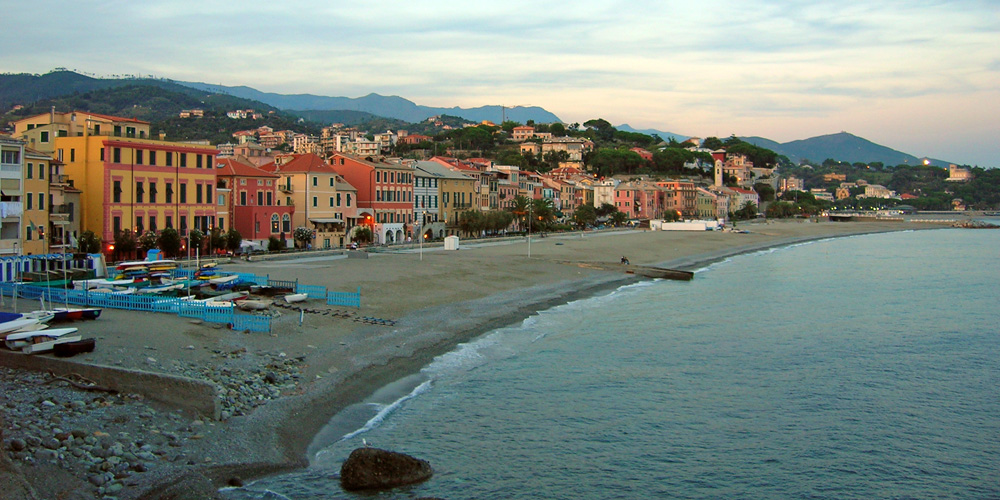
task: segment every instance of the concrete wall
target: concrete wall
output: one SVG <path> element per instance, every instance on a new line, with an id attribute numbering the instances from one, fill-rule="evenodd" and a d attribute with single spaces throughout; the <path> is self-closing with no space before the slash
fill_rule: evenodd
<path id="1" fill-rule="evenodd" d="M 134 393 L 170 406 L 193 412 L 205 418 L 219 419 L 220 407 L 216 394 L 216 386 L 210 383 L 185 377 L 120 368 L 79 363 L 72 360 L 22 354 L 16 352 L 0 351 L 0 365 L 15 368 L 46 372 L 51 372 L 58 376 L 77 374 L 103 387 L 116 390 L 122 393 Z"/>

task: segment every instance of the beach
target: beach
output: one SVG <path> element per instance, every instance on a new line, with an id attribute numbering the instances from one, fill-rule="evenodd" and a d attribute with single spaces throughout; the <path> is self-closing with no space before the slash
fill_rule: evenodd
<path id="1" fill-rule="evenodd" d="M 633 264 L 693 270 L 728 256 L 815 239 L 867 233 L 940 227 L 920 222 L 863 222 L 839 223 L 794 220 L 738 225 L 749 232 L 677 232 L 630 230 L 532 236 L 530 251 L 524 238 L 499 242 L 479 242 L 451 252 L 436 247 L 371 253 L 368 258 L 346 258 L 338 252 L 314 252 L 302 257 L 231 262 L 222 268 L 349 292 L 361 287 L 362 307 L 356 311 L 311 300 L 304 304 L 311 314 L 282 308 L 270 334 L 239 332 L 170 315 L 106 310 L 99 320 L 75 325 L 98 342 L 96 351 L 72 359 L 76 362 L 202 379 L 218 385 L 223 403 L 219 420 L 138 398 L 119 404 L 124 407 L 141 405 L 145 420 L 133 419 L 115 425 L 115 416 L 101 421 L 98 429 L 86 429 L 87 413 L 79 410 L 80 441 L 95 432 L 128 437 L 118 440 L 124 448 L 134 444 L 136 435 L 153 426 L 165 444 L 144 443 L 152 448 L 141 462 L 143 471 L 112 473 L 111 481 L 90 480 L 91 473 L 74 472 L 84 499 L 99 493 L 125 498 L 158 498 L 174 487 L 204 491 L 285 469 L 306 466 L 313 437 L 338 410 L 360 401 L 380 387 L 418 371 L 437 356 L 494 328 L 514 323 L 538 311 L 640 280 L 619 262 L 624 256 Z M 56 458 L 50 452 L 19 466 L 21 470 L 58 467 L 61 446 L 55 446 Z M 22 409 L 5 405 L 5 452 L 24 429 L 11 429 L 11 417 Z M 35 381 L 39 395 L 24 395 L 25 400 L 45 399 L 44 391 L 69 391 L 63 386 Z M 358 315 L 395 321 L 393 325 L 376 325 L 353 321 Z M 47 485 L 25 472 L 41 497 Z M 84 407 L 106 412 L 108 408 L 85 401 Z M 354 317 L 337 317 L 330 312 L 352 312 Z M 35 425 L 33 433 L 45 432 L 46 427 Z M 58 394 L 58 398 L 73 400 L 74 395 Z M 107 485 L 122 484 L 110 493 Z"/>

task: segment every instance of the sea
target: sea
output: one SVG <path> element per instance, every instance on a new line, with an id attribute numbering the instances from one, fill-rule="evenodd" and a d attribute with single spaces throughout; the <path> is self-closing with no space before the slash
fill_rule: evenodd
<path id="1" fill-rule="evenodd" d="M 419 373 L 382 389 L 369 400 L 334 417 L 314 443 L 310 467 L 221 491 L 229 499 L 330 499 L 438 497 L 444 499 L 772 499 L 1000 499 L 1000 230 L 941 229 L 831 238 L 737 256 L 698 269 L 692 282 L 646 281 L 543 311 L 514 325 L 493 331 L 434 360 Z M 339 467 L 353 449 L 366 445 L 407 453 L 429 461 L 436 474 L 422 484 L 375 494 L 345 493 L 339 486 Z"/>

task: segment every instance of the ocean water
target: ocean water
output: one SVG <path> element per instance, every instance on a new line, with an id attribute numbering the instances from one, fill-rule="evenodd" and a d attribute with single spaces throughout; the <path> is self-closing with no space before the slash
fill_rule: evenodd
<path id="1" fill-rule="evenodd" d="M 416 498 L 430 495 L 447 499 L 844 498 L 1000 498 L 1000 231 L 946 229 L 830 239 L 735 257 L 700 270 L 692 282 L 650 281 L 544 311 L 515 326 L 496 330 L 437 359 L 421 373 L 384 389 L 369 402 L 346 410 L 316 439 L 311 468 L 263 479 L 224 495 L 234 499 Z M 337 483 L 340 464 L 361 442 L 414 455 L 432 463 L 436 476 L 423 484 L 368 496 L 343 492 Z"/>

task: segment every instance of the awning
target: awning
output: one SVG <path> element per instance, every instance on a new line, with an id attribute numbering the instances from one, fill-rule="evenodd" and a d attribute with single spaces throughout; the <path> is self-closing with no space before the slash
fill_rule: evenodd
<path id="1" fill-rule="evenodd" d="M 315 223 L 343 223 L 344 221 L 338 218 L 310 218 L 309 221 Z"/>
<path id="2" fill-rule="evenodd" d="M 19 189 L 4 188 L 0 188 L 0 191 L 2 191 L 2 194 L 6 196 L 22 196 L 22 191 Z"/>
<path id="3" fill-rule="evenodd" d="M 21 196 L 22 194 L 21 183 L 19 179 L 2 179 L 0 182 L 0 191 L 6 196 Z"/>

